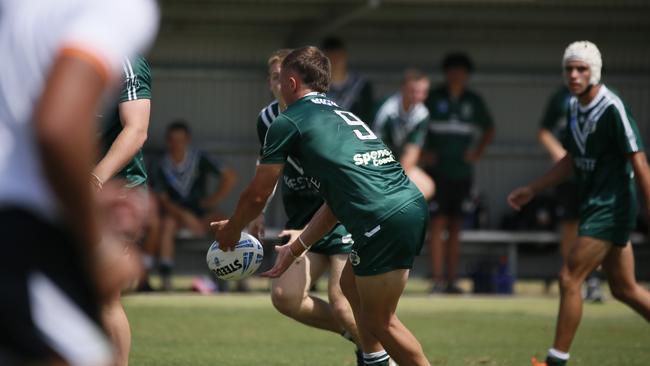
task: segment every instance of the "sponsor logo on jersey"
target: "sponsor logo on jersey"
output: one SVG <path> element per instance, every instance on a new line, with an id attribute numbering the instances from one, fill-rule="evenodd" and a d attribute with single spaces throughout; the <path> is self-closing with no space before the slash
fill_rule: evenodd
<path id="1" fill-rule="evenodd" d="M 316 104 L 330 106 L 334 107 L 338 107 L 338 105 L 334 102 L 328 99 L 324 98 L 313 98 L 309 100 Z"/>
<path id="2" fill-rule="evenodd" d="M 321 182 L 315 178 L 314 177 L 310 177 L 310 184 L 318 190 L 320 190 L 321 184 Z"/>
<path id="3" fill-rule="evenodd" d="M 368 152 L 361 154 L 356 154 L 353 156 L 354 164 L 358 166 L 362 165 L 366 167 L 369 163 L 375 166 L 380 166 L 394 162 L 395 162 L 395 158 L 393 154 L 390 150 L 386 149 L 377 150 Z"/>
<path id="4" fill-rule="evenodd" d="M 313 178 L 301 176 L 302 177 L 289 177 L 285 175 L 283 178 L 284 182 L 288 188 L 292 190 L 297 192 L 302 191 L 313 191 L 317 188 L 311 183 Z"/>
<path id="5" fill-rule="evenodd" d="M 353 266 L 358 266 L 356 265 L 360 264 L 361 259 L 360 258 L 355 250 L 352 250 L 349 255 L 349 259 L 350 261 Z"/>
<path id="6" fill-rule="evenodd" d="M 596 167 L 597 160 L 596 159 L 586 158 L 575 158 L 575 164 L 578 169 L 585 171 L 594 171 Z"/>

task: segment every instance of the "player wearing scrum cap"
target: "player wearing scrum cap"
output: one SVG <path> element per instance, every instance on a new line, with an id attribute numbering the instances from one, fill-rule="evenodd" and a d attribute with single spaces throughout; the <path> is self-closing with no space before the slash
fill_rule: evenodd
<path id="1" fill-rule="evenodd" d="M 591 42 L 581 41 L 570 44 L 565 51 L 562 63 L 566 82 L 571 94 L 568 117 L 569 131 L 562 142 L 568 153 L 546 174 L 526 186 L 518 188 L 508 196 L 509 205 L 518 210 L 532 199 L 536 193 L 567 180 L 574 173 L 578 184 L 579 210 L 579 224 L 577 241 L 568 256 L 565 270 L 560 273 L 561 298 L 554 342 L 545 362 L 532 361 L 535 366 L 550 366 L 565 365 L 569 358 L 569 350 L 581 319 L 582 309 L 581 286 L 587 276 L 601 264 L 606 273 L 613 296 L 631 307 L 650 322 L 650 293 L 638 284 L 635 279 L 633 250 L 629 240 L 637 214 L 637 201 L 634 177 L 641 189 L 647 205 L 650 200 L 650 172 L 636 124 L 629 111 L 617 95 L 600 82 L 602 60 L 598 48 Z"/>

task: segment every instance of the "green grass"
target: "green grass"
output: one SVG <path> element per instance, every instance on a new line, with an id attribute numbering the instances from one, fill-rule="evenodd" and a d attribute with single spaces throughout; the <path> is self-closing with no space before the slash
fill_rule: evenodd
<path id="1" fill-rule="evenodd" d="M 306 327 L 277 313 L 272 306 L 267 293 L 244 295 L 226 295 L 204 296 L 185 294 L 130 295 L 123 299 L 132 326 L 133 340 L 130 364 L 134 366 L 193 365 L 241 366 L 246 365 L 307 365 L 311 366 L 354 365 L 353 345 L 338 335 Z M 421 343 L 432 365 L 528 366 L 531 355 L 543 356 L 551 343 L 558 300 L 552 297 L 430 297 L 413 293 L 403 297 L 398 312 L 399 317 L 414 333 Z M 572 350 L 571 365 L 626 366 L 650 366 L 650 327 L 643 319 L 619 303 L 609 299 L 604 305 L 586 304 L 582 323 Z"/>

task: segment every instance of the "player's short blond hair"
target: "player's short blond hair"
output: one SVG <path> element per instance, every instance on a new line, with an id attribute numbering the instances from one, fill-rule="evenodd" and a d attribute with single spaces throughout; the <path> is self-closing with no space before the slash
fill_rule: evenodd
<path id="1" fill-rule="evenodd" d="M 267 61 L 267 66 L 269 67 L 278 62 L 282 62 L 287 55 L 292 52 L 292 49 L 284 48 L 285 49 L 280 49 L 273 52 L 269 57 Z"/>
<path id="2" fill-rule="evenodd" d="M 404 71 L 402 79 L 402 84 L 406 84 L 410 82 L 412 82 L 425 81 L 430 82 L 428 75 L 423 72 L 419 69 L 415 68 L 409 68 Z"/>

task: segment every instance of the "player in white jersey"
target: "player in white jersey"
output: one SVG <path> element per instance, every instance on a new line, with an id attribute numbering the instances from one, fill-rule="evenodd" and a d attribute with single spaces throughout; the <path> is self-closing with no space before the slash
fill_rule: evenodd
<path id="1" fill-rule="evenodd" d="M 398 158 L 405 172 L 423 194 L 424 198 L 428 201 L 434 195 L 435 187 L 433 180 L 417 166 L 428 129 L 429 111 L 423 102 L 427 99 L 430 86 L 430 79 L 419 70 L 411 68 L 404 72 L 400 91 L 389 97 L 379 108 L 374 120 L 372 127 L 376 135 L 381 138 Z"/>
<path id="2" fill-rule="evenodd" d="M 0 168 L 0 295 L 0 364 L 45 364 L 110 365 L 114 356 L 99 321 L 98 298 L 114 290 L 123 268 L 115 268 L 111 276 L 100 276 L 93 259 L 110 255 L 111 245 L 102 246 L 102 253 L 97 253 L 101 222 L 97 207 L 106 204 L 113 205 L 117 201 L 105 200 L 98 204 L 93 197 L 89 180 L 95 155 L 95 116 L 97 107 L 108 87 L 113 85 L 121 70 L 122 59 L 139 51 L 151 41 L 157 25 L 157 8 L 151 0 L 62 0 L 54 2 L 0 0 Z"/>

